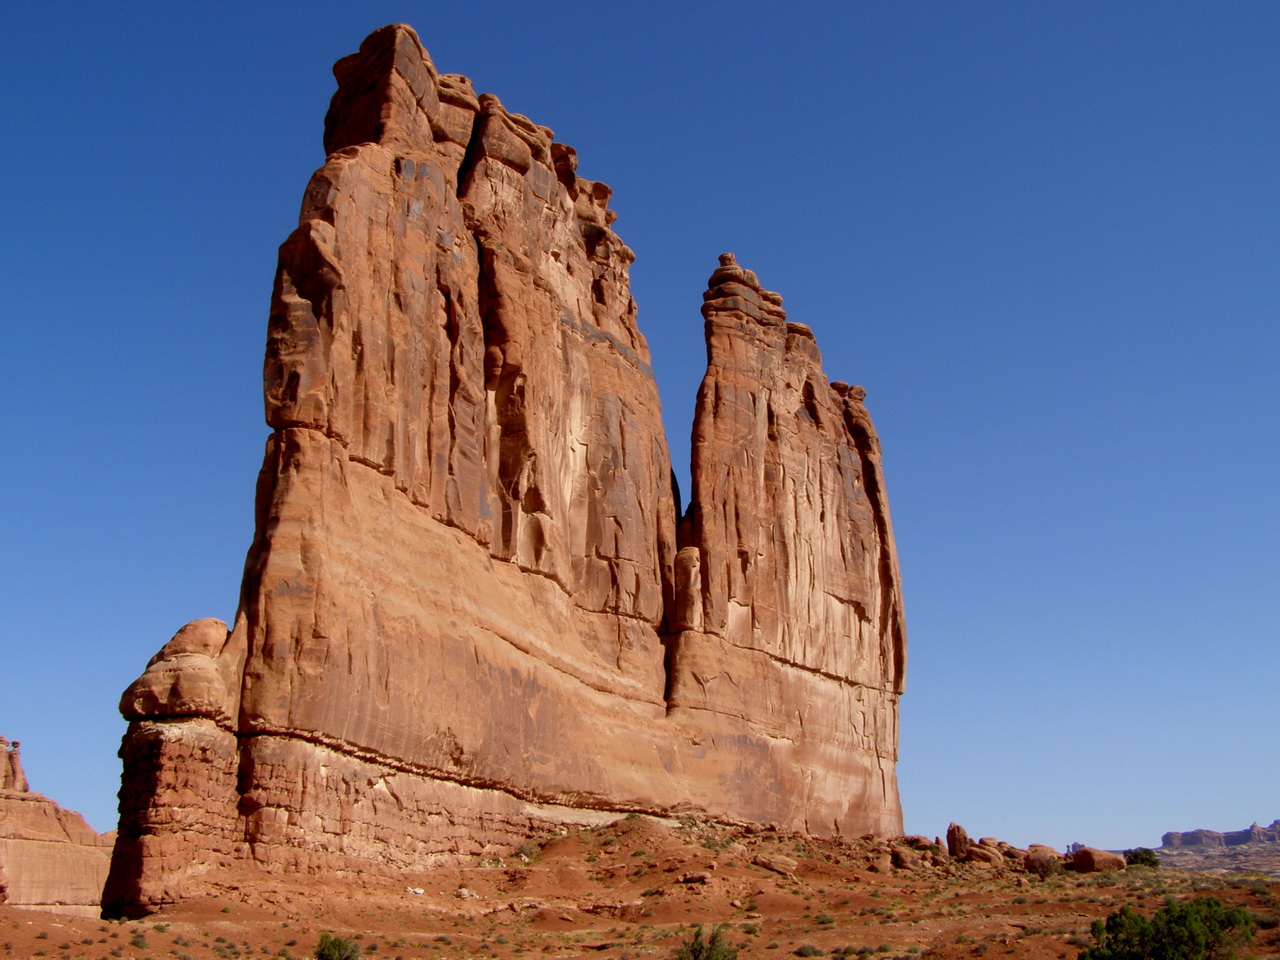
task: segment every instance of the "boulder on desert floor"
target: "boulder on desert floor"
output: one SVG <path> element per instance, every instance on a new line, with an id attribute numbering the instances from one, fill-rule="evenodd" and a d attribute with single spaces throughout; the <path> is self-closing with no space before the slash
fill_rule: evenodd
<path id="1" fill-rule="evenodd" d="M 1090 847 L 1083 847 L 1073 853 L 1072 860 L 1076 873 L 1090 873 L 1111 870 L 1125 870 L 1126 862 L 1122 855 Z"/>
<path id="2" fill-rule="evenodd" d="M 948 852 L 953 858 L 964 859 L 973 843 L 964 828 L 953 821 L 947 828 L 946 841 Z"/>

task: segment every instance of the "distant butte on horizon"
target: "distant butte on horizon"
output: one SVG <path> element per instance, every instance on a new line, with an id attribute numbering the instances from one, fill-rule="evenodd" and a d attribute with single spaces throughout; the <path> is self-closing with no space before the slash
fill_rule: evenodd
<path id="1" fill-rule="evenodd" d="M 627 275 L 634 255 L 613 230 L 609 187 L 577 176 L 575 151 L 458 75 L 439 74 L 410 27 L 382 27 L 333 68 L 339 85 L 325 120 L 326 162 L 306 187 L 298 228 L 280 246 L 263 378 L 270 436 L 257 488 L 256 526 L 233 625 L 207 618 L 184 626 L 123 695 L 121 823 L 103 906 L 109 914 L 136 914 L 190 895 L 207 872 L 248 862 L 293 872 L 412 869 L 464 854 L 503 850 L 571 823 L 597 823 L 621 812 L 692 813 L 825 835 L 903 832 L 895 769 L 906 649 L 901 587 L 877 439 L 859 387 L 826 380 L 813 334 L 728 253 L 711 275 L 702 306 L 709 364 L 695 405 L 690 508 L 680 517 L 656 388 Z"/>

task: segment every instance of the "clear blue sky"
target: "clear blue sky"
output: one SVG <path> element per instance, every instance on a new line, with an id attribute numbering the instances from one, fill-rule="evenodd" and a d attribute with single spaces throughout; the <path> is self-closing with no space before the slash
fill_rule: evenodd
<path id="1" fill-rule="evenodd" d="M 1 197 L 0 497 L 0 735 L 21 739 L 32 784 L 105 829 L 114 825 L 120 693 L 180 625 L 199 616 L 233 616 L 264 439 L 259 372 L 276 247 L 291 230 L 307 177 L 318 165 L 333 62 L 384 22 L 413 23 L 441 71 L 462 73 L 579 149 L 582 174 L 614 186 L 618 231 L 638 255 L 632 278 L 662 391 L 674 460 L 686 464 L 693 397 L 703 366 L 699 296 L 720 252 L 731 250 L 816 331 L 829 377 L 863 384 L 880 433 L 905 586 L 910 643 L 899 774 L 908 831 L 937 835 L 954 818 L 975 834 L 1054 844 L 1155 845 L 1165 829 L 1233 829 L 1280 816 L 1280 712 L 1277 708 L 1280 445 L 1280 2 L 1083 2 L 394 3 L 8 4 L 0 19 Z"/>

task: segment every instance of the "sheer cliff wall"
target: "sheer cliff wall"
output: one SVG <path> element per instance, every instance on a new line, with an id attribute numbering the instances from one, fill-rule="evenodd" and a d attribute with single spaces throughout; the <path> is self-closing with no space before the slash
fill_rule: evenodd
<path id="1" fill-rule="evenodd" d="M 334 69 L 339 85 L 325 123 L 326 162 L 307 186 L 298 227 L 282 245 L 268 332 L 264 395 L 271 434 L 258 484 L 256 528 L 233 625 L 205 619 L 184 626 L 126 692 L 120 831 L 105 900 L 108 911 L 131 912 L 180 898 L 202 871 L 241 860 L 294 869 L 396 869 L 514 844 L 551 826 L 629 811 L 694 812 L 828 833 L 901 832 L 894 768 L 905 643 L 900 588 L 875 434 L 857 388 L 826 382 L 813 336 L 726 254 L 703 303 L 709 361 L 696 412 L 692 507 L 678 518 L 657 390 L 627 279 L 633 255 L 613 230 L 609 187 L 577 176 L 575 151 L 458 76 L 439 74 L 409 27 L 383 27 Z"/>

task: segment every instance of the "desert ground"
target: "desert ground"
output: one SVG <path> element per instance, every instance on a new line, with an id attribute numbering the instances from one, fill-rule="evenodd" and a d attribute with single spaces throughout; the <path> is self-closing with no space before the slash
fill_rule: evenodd
<path id="1" fill-rule="evenodd" d="M 1260 923 L 1252 952 L 1257 956 L 1280 955 L 1280 879 L 1249 873 L 1210 874 L 1144 869 L 1086 874 L 1067 872 L 1041 879 L 1012 864 L 1002 867 L 956 862 L 923 837 L 907 841 L 816 839 L 765 828 L 630 816 L 605 827 L 577 830 L 525 847 L 514 854 L 441 867 L 398 878 L 361 876 L 282 877 L 275 881 L 245 868 L 209 875 L 200 882 L 197 896 L 140 920 L 115 922 L 0 907 L 0 958 L 177 958 L 312 957 L 322 932 L 356 940 L 366 956 L 397 960 L 483 956 L 603 957 L 618 960 L 670 956 L 699 926 L 720 925 L 743 959 L 856 954 L 903 960 L 992 956 L 1073 958 L 1090 943 L 1089 924 L 1126 904 L 1150 914 L 1169 899 L 1211 895 L 1249 910 Z"/>

